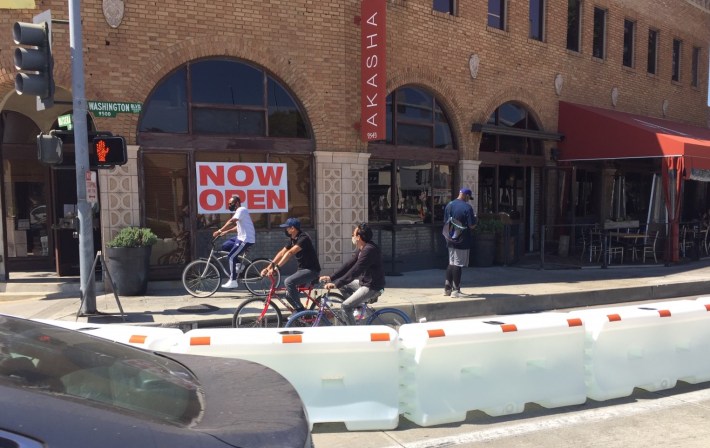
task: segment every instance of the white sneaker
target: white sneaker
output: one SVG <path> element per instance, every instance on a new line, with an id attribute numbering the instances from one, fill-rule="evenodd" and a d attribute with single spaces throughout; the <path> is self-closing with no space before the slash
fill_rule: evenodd
<path id="1" fill-rule="evenodd" d="M 234 289 L 238 288 L 238 280 L 230 280 L 220 286 L 222 286 L 222 288 L 230 289 Z"/>
<path id="2" fill-rule="evenodd" d="M 450 297 L 454 298 L 458 298 L 463 297 L 463 294 L 459 291 L 455 291 L 457 290 L 453 291 L 452 290 Z"/>

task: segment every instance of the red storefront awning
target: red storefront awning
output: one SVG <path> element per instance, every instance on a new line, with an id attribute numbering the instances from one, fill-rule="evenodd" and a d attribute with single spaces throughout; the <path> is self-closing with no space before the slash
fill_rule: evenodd
<path id="1" fill-rule="evenodd" d="M 659 158 L 683 156 L 685 164 L 685 178 L 710 181 L 710 129 L 655 118 L 564 102 L 559 102 L 558 131 L 564 135 L 564 139 L 559 145 L 560 161 L 615 159 L 661 157 Z"/>

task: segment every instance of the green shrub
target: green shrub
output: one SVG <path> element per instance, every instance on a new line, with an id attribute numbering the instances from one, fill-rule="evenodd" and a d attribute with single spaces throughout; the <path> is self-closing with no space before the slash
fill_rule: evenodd
<path id="1" fill-rule="evenodd" d="M 503 230 L 503 223 L 499 219 L 483 218 L 479 218 L 478 222 L 473 232 L 476 233 L 497 233 Z"/>
<path id="2" fill-rule="evenodd" d="M 157 242 L 157 237 L 150 228 L 134 227 L 125 227 L 119 231 L 119 233 L 111 240 L 107 242 L 107 247 L 140 247 L 151 246 Z"/>

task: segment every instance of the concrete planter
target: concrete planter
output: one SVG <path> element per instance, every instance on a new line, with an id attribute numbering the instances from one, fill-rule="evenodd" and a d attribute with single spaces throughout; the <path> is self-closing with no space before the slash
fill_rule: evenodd
<path id="1" fill-rule="evenodd" d="M 494 262 L 496 254 L 496 233 L 473 233 L 472 246 L 470 254 L 469 266 L 484 267 L 492 266 Z"/>
<path id="2" fill-rule="evenodd" d="M 117 295 L 133 296 L 144 295 L 147 289 L 148 279 L 149 264 L 152 246 L 146 246 L 144 247 L 110 247 L 106 248 L 106 260 L 110 275 L 115 286 Z"/>

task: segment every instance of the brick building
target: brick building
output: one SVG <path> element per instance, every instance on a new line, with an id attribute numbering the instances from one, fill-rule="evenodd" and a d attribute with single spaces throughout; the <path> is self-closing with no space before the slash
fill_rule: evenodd
<path id="1" fill-rule="evenodd" d="M 126 166 L 98 171 L 99 204 L 95 209 L 95 242 L 97 249 L 125 225 L 148 225 L 160 235 L 151 260 L 153 278 L 177 278 L 184 262 L 203 253 L 214 225 L 228 218 L 228 214 L 199 213 L 196 179 L 197 163 L 285 163 L 288 168 L 288 212 L 266 213 L 251 208 L 259 237 L 255 255 L 272 255 L 285 241 L 278 225 L 288 216 L 298 216 L 317 242 L 324 271 L 330 271 L 350 255 L 352 226 L 359 221 L 372 222 L 391 271 L 442 266 L 446 257 L 440 232 L 443 207 L 462 184 L 473 188 L 479 213 L 507 213 L 511 218 L 516 254 L 540 251 L 540 225 L 560 221 L 617 218 L 604 199 L 629 158 L 578 161 L 559 127 L 561 104 L 581 105 L 695 126 L 699 131 L 708 128 L 708 48 L 710 41 L 710 10 L 706 1 L 580 0 L 386 0 L 387 139 L 367 143 L 360 139 L 360 1 L 253 0 L 249 1 L 104 0 L 82 3 L 86 101 L 142 103 L 141 113 L 119 113 L 109 118 L 96 106 L 88 113 L 88 128 L 127 137 L 130 161 Z M 53 32 L 57 105 L 37 113 L 34 99 L 15 94 L 11 26 L 16 21 L 31 22 L 33 15 L 50 8 L 54 18 L 67 19 L 67 1 L 36 0 L 34 9 L 7 9 L 0 14 L 0 29 L 8 30 L 0 43 L 0 128 L 3 169 L 3 275 L 18 269 L 55 269 L 61 274 L 78 273 L 78 253 L 71 229 L 59 226 L 61 219 L 74 217 L 75 177 L 71 144 L 66 145 L 63 165 L 50 167 L 36 161 L 35 135 L 59 128 L 58 116 L 72 112 L 69 26 L 55 23 Z M 571 173 L 577 184 L 595 189 L 588 210 L 566 211 L 562 173 Z M 641 154 L 644 160 L 628 175 L 630 184 L 644 173 L 661 173 L 660 159 Z M 697 189 L 708 201 L 705 181 Z"/>

